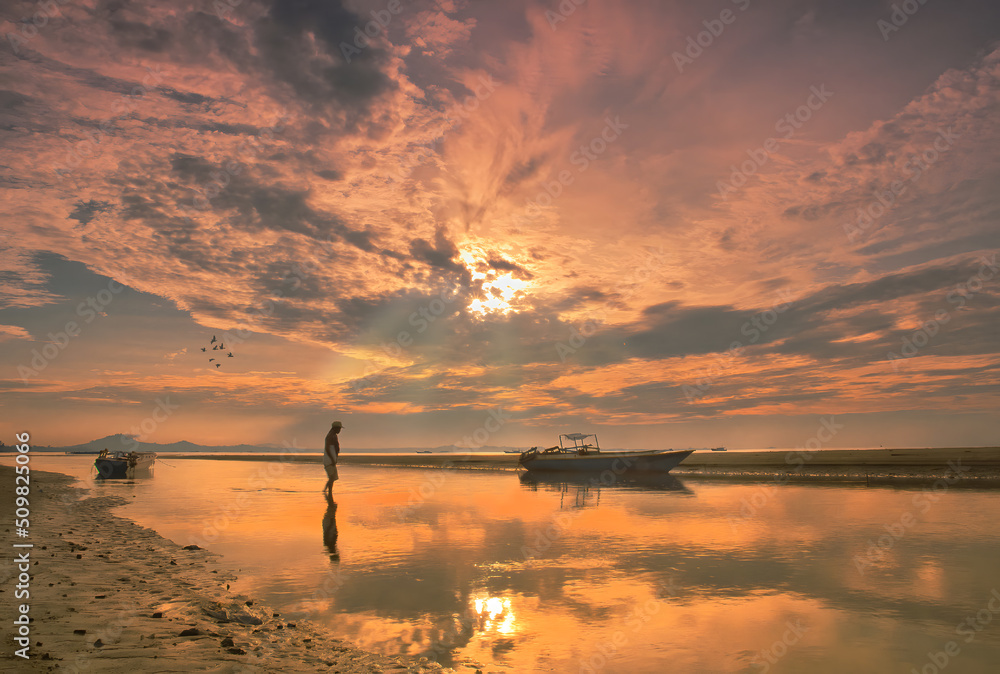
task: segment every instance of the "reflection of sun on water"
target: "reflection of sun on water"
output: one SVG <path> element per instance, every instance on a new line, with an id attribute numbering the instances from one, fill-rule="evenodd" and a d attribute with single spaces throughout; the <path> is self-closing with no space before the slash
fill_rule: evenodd
<path id="1" fill-rule="evenodd" d="M 494 630 L 503 636 L 515 633 L 516 618 L 513 611 L 510 598 L 490 597 L 474 599 L 475 610 L 480 619 L 481 627 L 481 632 L 488 632 Z"/>
<path id="2" fill-rule="evenodd" d="M 512 310 L 512 301 L 530 285 L 528 281 L 515 278 L 512 272 L 500 273 L 489 267 L 488 256 L 480 251 L 475 252 L 463 251 L 461 257 L 469 271 L 473 281 L 481 281 L 481 287 L 486 299 L 475 299 L 469 305 L 469 309 L 475 314 L 482 316 L 493 313 L 506 314 Z"/>

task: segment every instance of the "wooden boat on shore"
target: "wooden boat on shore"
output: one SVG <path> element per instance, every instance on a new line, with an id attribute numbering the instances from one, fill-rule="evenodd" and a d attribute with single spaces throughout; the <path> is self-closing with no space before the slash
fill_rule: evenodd
<path id="1" fill-rule="evenodd" d="M 150 473 L 157 455 L 153 452 L 130 452 L 118 451 L 114 452 L 104 449 L 100 453 L 95 461 L 95 466 L 98 472 L 99 477 L 107 479 L 126 478 L 132 478 Z"/>
<path id="2" fill-rule="evenodd" d="M 656 450 L 603 452 L 599 447 L 596 434 L 569 433 L 559 435 L 559 445 L 540 450 L 536 446 L 520 454 L 519 465 L 529 471 L 546 471 L 599 473 L 610 471 L 615 474 L 630 473 L 667 473 L 691 454 L 695 450 Z M 572 442 L 570 447 L 564 440 Z M 588 442 L 588 438 L 593 438 L 593 442 Z"/>

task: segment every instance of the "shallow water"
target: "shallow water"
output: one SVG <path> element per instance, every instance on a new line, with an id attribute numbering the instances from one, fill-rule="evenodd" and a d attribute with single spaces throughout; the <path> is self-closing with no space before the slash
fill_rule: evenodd
<path id="1" fill-rule="evenodd" d="M 34 457 L 31 466 L 74 474 L 97 494 L 116 494 L 132 499 L 119 512 L 183 545 L 195 543 L 219 553 L 241 578 L 232 590 L 256 595 L 289 617 L 309 617 L 367 649 L 427 656 L 446 664 L 474 660 L 495 670 L 577 672 L 916 672 L 992 673 L 1000 670 L 1000 491 L 795 484 L 712 482 L 692 479 L 595 487 L 586 483 L 524 483 L 513 473 L 342 465 L 332 507 L 320 492 L 325 478 L 321 465 L 160 458 L 152 479 L 97 482 L 90 477 L 93 457 Z"/>

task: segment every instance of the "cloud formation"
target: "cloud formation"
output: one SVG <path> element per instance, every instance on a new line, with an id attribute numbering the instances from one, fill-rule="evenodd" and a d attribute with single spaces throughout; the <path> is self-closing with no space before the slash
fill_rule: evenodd
<path id="1" fill-rule="evenodd" d="M 68 320 L 92 291 L 69 291 L 44 261 L 53 254 L 138 291 L 127 312 L 164 311 L 164 331 L 177 339 L 129 370 L 105 366 L 116 354 L 87 347 L 94 369 L 136 374 L 88 374 L 61 364 L 23 387 L 34 396 L 138 400 L 166 381 L 196 401 L 218 396 L 235 406 L 281 405 L 301 419 L 319 399 L 394 421 L 505 404 L 528 427 L 591 414 L 618 424 L 653 424 L 690 419 L 949 408 L 985 412 L 996 407 L 998 286 L 995 273 L 1000 84 L 997 11 L 984 2 L 937 10 L 949 19 L 934 43 L 916 19 L 886 44 L 871 9 L 850 2 L 838 17 L 788 1 L 763 7 L 734 3 L 734 21 L 680 71 L 672 57 L 712 19 L 698 3 L 588 3 L 552 25 L 552 4 L 528 1 L 492 6 L 457 1 L 400 3 L 245 0 L 235 6 L 124 2 L 69 5 L 0 57 L 9 78 L 0 92 L 3 206 L 0 330 L 9 377 L 31 352 L 12 348 Z M 196 329 L 252 335 L 261 345 L 256 366 L 210 379 L 185 359 L 182 342 Z M 22 36 L 33 2 L 4 9 L 5 32 Z"/>

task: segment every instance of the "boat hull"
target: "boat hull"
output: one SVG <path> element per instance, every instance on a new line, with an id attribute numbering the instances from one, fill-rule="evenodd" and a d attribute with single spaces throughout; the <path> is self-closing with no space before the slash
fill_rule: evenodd
<path id="1" fill-rule="evenodd" d="M 596 452 L 585 454 L 566 452 L 543 453 L 531 452 L 523 454 L 519 462 L 522 467 L 532 472 L 556 472 L 599 473 L 610 471 L 617 474 L 628 473 L 667 473 L 691 454 L 695 450 L 667 450 L 646 452 Z"/>

